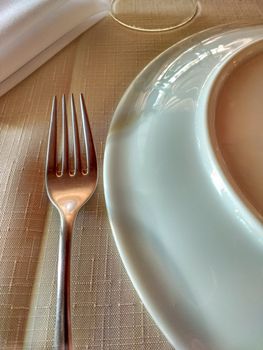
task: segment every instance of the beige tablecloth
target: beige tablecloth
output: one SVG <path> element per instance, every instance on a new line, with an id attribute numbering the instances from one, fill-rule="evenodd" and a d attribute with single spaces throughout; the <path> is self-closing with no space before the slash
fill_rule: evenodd
<path id="1" fill-rule="evenodd" d="M 162 350 L 172 349 L 143 306 L 125 272 L 114 243 L 106 214 L 102 182 L 102 163 L 105 140 L 114 109 L 124 91 L 139 71 L 159 53 L 186 36 L 215 25 L 243 21 L 258 23 L 263 20 L 263 2 L 259 0 L 202 0 L 198 14 L 192 22 L 180 29 L 165 33 L 153 34 L 131 31 L 114 22 L 111 18 L 106 18 L 82 35 L 29 77 L 0 99 L 0 349 L 51 349 L 54 324 L 55 281 L 59 222 L 58 214 L 49 204 L 44 187 L 44 162 L 52 94 L 58 95 L 83 92 L 86 97 L 99 160 L 100 178 L 97 192 L 81 212 L 76 223 L 73 245 L 72 296 L 73 330 L 75 349 Z"/>

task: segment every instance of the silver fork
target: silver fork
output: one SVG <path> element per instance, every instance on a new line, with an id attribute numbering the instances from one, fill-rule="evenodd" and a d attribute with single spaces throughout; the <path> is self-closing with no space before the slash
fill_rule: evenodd
<path id="1" fill-rule="evenodd" d="M 73 94 L 71 98 L 72 134 L 73 146 L 73 169 L 70 169 L 67 113 L 66 108 L 65 96 L 62 97 L 62 142 L 60 162 L 57 161 L 58 157 L 57 136 L 57 100 L 55 96 L 53 99 L 50 126 L 47 151 L 45 180 L 47 193 L 50 200 L 59 212 L 61 221 L 61 231 L 59 237 L 58 259 L 57 272 L 57 289 L 56 312 L 55 334 L 54 343 L 55 349 L 62 350 L 72 350 L 72 344 L 71 317 L 70 300 L 70 271 L 71 241 L 74 222 L 79 211 L 83 205 L 92 195 L 96 189 L 97 181 L 97 164 L 96 155 L 84 100 L 82 93 L 80 96 L 80 103 L 85 151 L 86 165 L 82 164 L 76 111 Z"/>

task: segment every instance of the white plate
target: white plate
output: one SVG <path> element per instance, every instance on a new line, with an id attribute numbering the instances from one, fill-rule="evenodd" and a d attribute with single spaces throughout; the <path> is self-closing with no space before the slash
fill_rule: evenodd
<path id="1" fill-rule="evenodd" d="M 107 139 L 104 164 L 104 183 L 107 208 L 116 244 L 128 273 L 142 301 L 162 331 L 177 350 L 261 350 L 263 345 L 263 232 L 262 223 L 245 199 L 234 188 L 218 160 L 213 138 L 213 117 L 218 89 L 236 64 L 253 54 L 263 46 L 253 44 L 263 39 L 263 26 L 234 29 L 212 29 L 189 38 L 169 49 L 148 65 L 134 81 L 124 95 L 115 113 Z"/>

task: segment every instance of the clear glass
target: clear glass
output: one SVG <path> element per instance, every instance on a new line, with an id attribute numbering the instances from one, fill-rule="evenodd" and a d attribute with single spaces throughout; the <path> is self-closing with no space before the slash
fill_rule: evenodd
<path id="1" fill-rule="evenodd" d="M 193 19 L 197 12 L 198 8 L 197 0 L 112 0 L 111 5 L 111 14 L 114 19 L 121 24 L 132 29 L 144 31 L 164 31 L 173 29 L 181 26 Z"/>

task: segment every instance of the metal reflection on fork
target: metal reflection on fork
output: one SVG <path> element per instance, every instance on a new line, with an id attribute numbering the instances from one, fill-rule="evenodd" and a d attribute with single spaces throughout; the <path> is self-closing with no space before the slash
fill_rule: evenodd
<path id="1" fill-rule="evenodd" d="M 60 350 L 72 350 L 72 344 L 71 315 L 70 300 L 70 270 L 71 242 L 74 222 L 79 211 L 83 204 L 89 200 L 96 188 L 98 175 L 96 154 L 83 95 L 81 93 L 80 98 L 80 104 L 86 162 L 81 161 L 80 139 L 79 135 L 76 111 L 73 94 L 71 97 L 71 112 L 72 126 L 73 154 L 70 158 L 69 144 L 68 121 L 66 107 L 65 96 L 62 97 L 62 119 L 61 152 L 60 161 L 58 161 L 57 122 L 57 97 L 53 98 L 51 117 L 47 150 L 45 180 L 47 193 L 50 200 L 59 212 L 61 220 L 61 231 L 59 237 L 57 276 L 57 290 L 55 331 L 54 348 Z M 73 159 L 73 165 L 71 170 L 70 159 Z M 58 164 L 61 164 L 60 169 Z"/>

